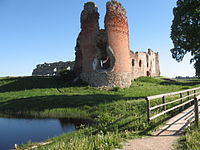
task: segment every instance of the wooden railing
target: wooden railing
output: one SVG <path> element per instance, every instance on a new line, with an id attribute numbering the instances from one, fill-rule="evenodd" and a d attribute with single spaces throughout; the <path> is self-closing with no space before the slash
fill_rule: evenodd
<path id="1" fill-rule="evenodd" d="M 195 108 L 198 109 L 198 101 L 200 98 L 199 94 L 200 96 L 200 87 L 196 88 L 191 89 L 175 92 L 158 95 L 153 96 L 149 96 L 146 98 L 147 106 L 147 121 L 150 122 L 150 121 L 159 117 L 165 114 L 178 108 L 180 108 L 184 109 L 184 106 L 188 104 L 192 105 L 192 103 L 194 103 L 196 104 Z M 157 102 L 160 101 L 160 104 L 152 106 L 151 102 L 156 99 Z M 155 114 L 151 115 L 151 114 L 153 110 Z M 159 110 L 156 114 L 155 110 Z M 194 118 L 198 118 L 197 116 Z M 196 111 L 198 112 L 198 110 Z M 198 115 L 198 113 L 196 114 Z"/>
<path id="2" fill-rule="evenodd" d="M 194 100 L 194 104 L 195 118 L 195 126 L 198 127 L 199 127 L 199 107 L 198 102 L 200 99 L 200 95 L 198 96 L 196 96 Z"/>

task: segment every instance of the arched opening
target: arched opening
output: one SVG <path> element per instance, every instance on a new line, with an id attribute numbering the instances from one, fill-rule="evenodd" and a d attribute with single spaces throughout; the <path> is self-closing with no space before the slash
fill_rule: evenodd
<path id="1" fill-rule="evenodd" d="M 100 61 L 100 65 L 102 69 L 108 69 L 110 66 L 110 59 L 107 55 L 107 57 L 102 57 Z"/>
<path id="2" fill-rule="evenodd" d="M 147 72 L 147 76 L 149 77 L 150 76 L 150 72 L 148 70 Z"/>
<path id="3" fill-rule="evenodd" d="M 142 61 L 140 59 L 139 63 L 139 67 L 143 66 L 142 65 Z"/>
<path id="4" fill-rule="evenodd" d="M 136 65 L 135 64 L 135 60 L 133 58 L 132 60 L 132 66 Z"/>

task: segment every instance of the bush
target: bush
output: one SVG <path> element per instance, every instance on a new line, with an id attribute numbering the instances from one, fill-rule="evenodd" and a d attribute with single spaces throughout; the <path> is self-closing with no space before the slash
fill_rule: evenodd
<path id="1" fill-rule="evenodd" d="M 76 78 L 76 76 L 74 72 L 75 71 L 68 70 L 64 70 L 59 73 L 59 77 L 61 80 L 72 81 Z"/>
<path id="2" fill-rule="evenodd" d="M 119 87 L 115 87 L 110 91 L 114 91 L 117 92 L 122 88 Z"/>

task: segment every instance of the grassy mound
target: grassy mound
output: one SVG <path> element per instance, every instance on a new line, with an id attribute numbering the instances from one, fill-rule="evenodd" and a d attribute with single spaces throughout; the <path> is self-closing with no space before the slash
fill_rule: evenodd
<path id="1" fill-rule="evenodd" d="M 55 149 L 66 150 L 64 149 L 73 150 L 87 150 L 102 149 L 107 150 L 116 147 L 120 147 L 120 144 L 124 139 L 134 137 L 146 135 L 155 127 L 163 122 L 169 115 L 162 117 L 148 125 L 146 121 L 146 103 L 144 98 L 147 96 L 192 88 L 200 86 L 200 80 L 175 80 L 163 78 L 159 78 L 141 77 L 134 81 L 131 87 L 132 88 L 124 89 L 119 88 L 107 91 L 92 87 L 82 84 L 65 81 L 52 77 L 23 77 L 19 78 L 0 78 L 0 112 L 1 116 L 12 115 L 36 117 L 51 118 L 85 119 L 93 122 L 92 126 L 84 126 L 78 131 L 69 134 L 65 134 L 56 138 L 50 139 L 51 143 L 45 146 L 39 146 L 38 149 Z"/>

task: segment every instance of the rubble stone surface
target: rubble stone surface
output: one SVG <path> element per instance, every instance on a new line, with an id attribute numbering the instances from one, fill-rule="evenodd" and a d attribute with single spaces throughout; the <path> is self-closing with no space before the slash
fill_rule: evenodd
<path id="1" fill-rule="evenodd" d="M 106 13 L 104 21 L 105 25 L 105 29 L 99 29 L 99 16 L 98 9 L 95 3 L 91 2 L 85 3 L 84 9 L 81 14 L 81 31 L 77 39 L 75 65 L 74 70 L 77 76 L 80 76 L 80 78 L 88 83 L 93 86 L 102 87 L 106 86 L 109 87 L 121 87 L 123 88 L 130 87 L 132 80 L 138 77 L 143 76 L 160 76 L 159 58 L 159 54 L 154 52 L 149 49 L 147 53 L 145 52 L 137 52 L 135 53 L 130 50 L 129 39 L 129 32 L 128 21 L 125 8 L 121 4 L 115 0 L 107 1 L 106 8 Z"/>
<path id="2" fill-rule="evenodd" d="M 37 65 L 36 67 L 37 68 L 33 70 L 32 75 L 33 76 L 58 76 L 61 71 L 66 70 L 73 70 L 74 64 L 74 62 L 72 61 L 65 62 L 59 61 L 61 62 L 50 63 L 46 63 Z"/>
<path id="3" fill-rule="evenodd" d="M 109 0 L 106 5 L 106 14 L 104 20 L 105 29 L 99 29 L 99 17 L 98 8 L 96 4 L 92 2 L 85 3 L 84 8 L 80 15 L 81 30 L 79 34 L 76 42 L 75 53 L 75 62 L 57 63 L 39 65 L 33 72 L 33 75 L 56 75 L 60 71 L 70 66 L 71 70 L 72 67 L 77 77 L 79 77 L 84 81 L 93 86 L 100 87 L 119 87 L 126 88 L 131 86 L 131 82 L 132 80 L 141 76 L 160 76 L 159 55 L 150 49 L 146 52 L 134 52 L 130 50 L 128 18 L 127 17 L 125 8 L 116 0 Z"/>

